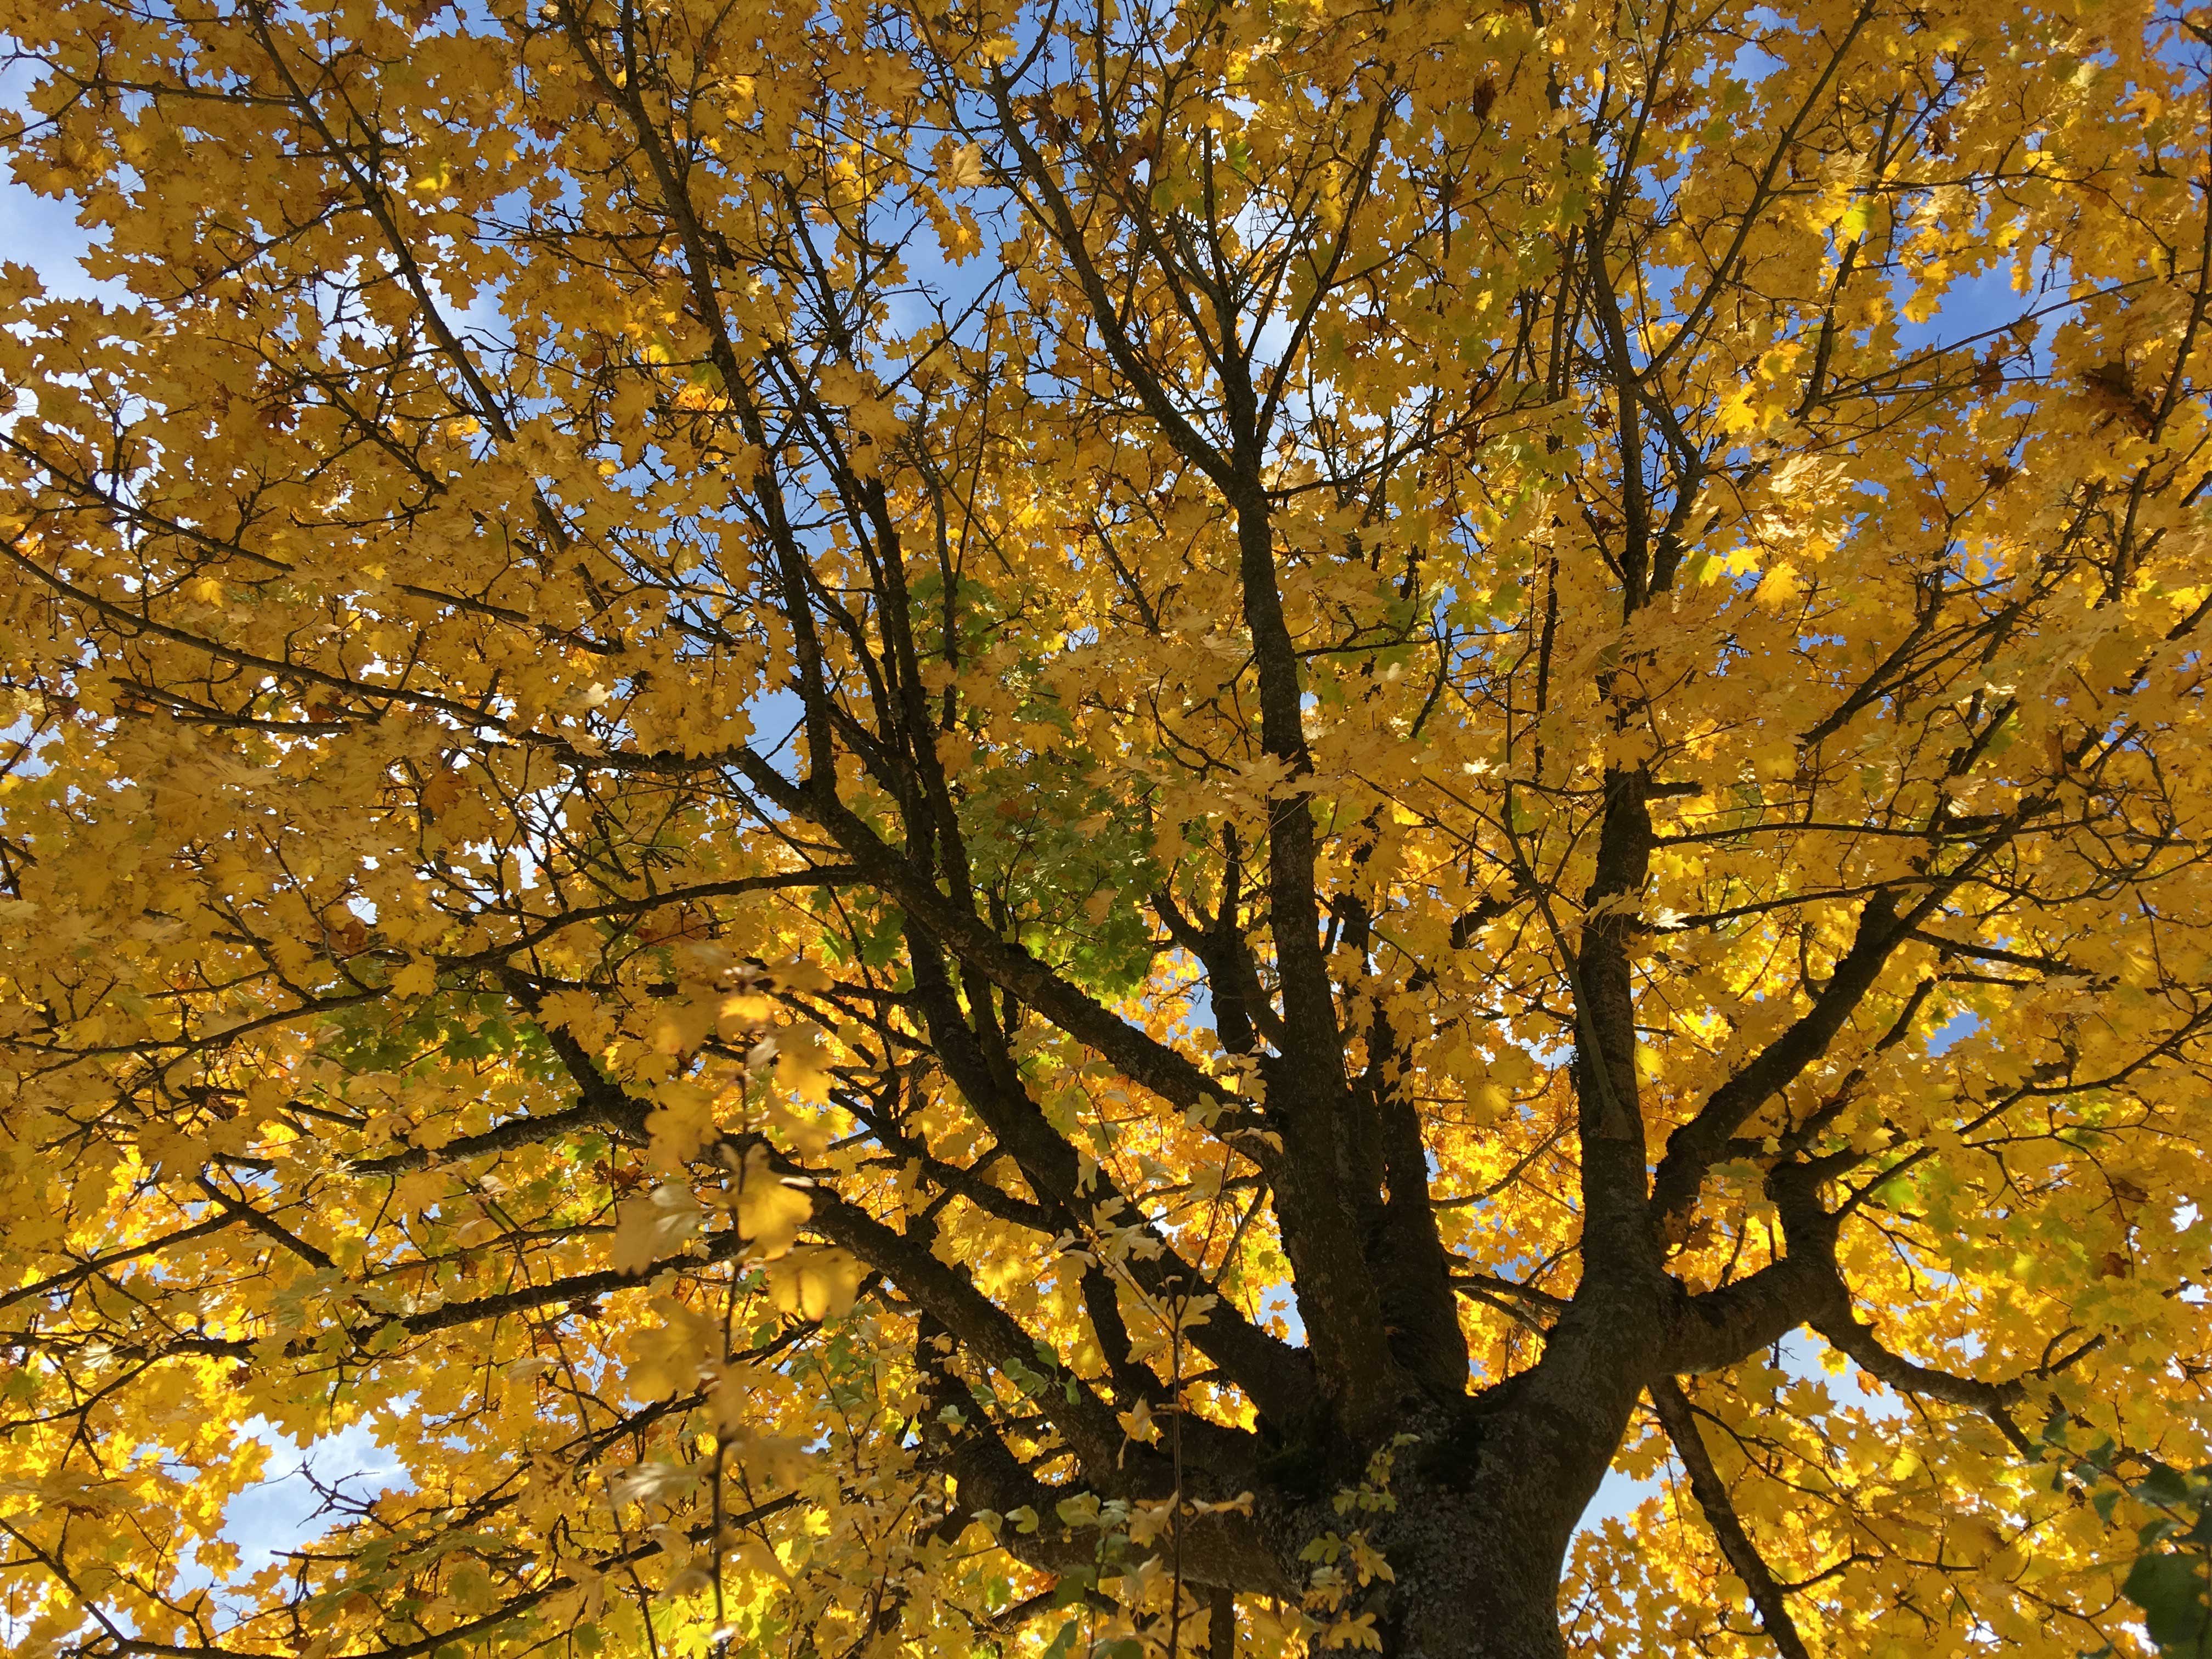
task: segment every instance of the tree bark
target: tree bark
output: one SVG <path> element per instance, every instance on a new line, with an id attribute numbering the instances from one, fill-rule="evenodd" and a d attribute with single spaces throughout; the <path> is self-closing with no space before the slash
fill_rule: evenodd
<path id="1" fill-rule="evenodd" d="M 1589 1494 L 1548 1486 L 1543 1474 L 1534 1474 L 1507 1492 L 1460 1492 L 1422 1485 L 1402 1492 L 1382 1546 L 1395 1579 L 1380 1597 L 1376 1627 L 1390 1659 L 1562 1659 L 1565 1650 L 1558 1609 L 1559 1585 L 1566 1548 Z"/>
<path id="2" fill-rule="evenodd" d="M 1433 1427 L 1399 1449 L 1388 1486 L 1395 1507 L 1371 1522 L 1356 1512 L 1326 1528 L 1340 1532 L 1362 1524 L 1394 1575 L 1346 1611 L 1373 1613 L 1384 1653 L 1393 1659 L 1562 1659 L 1565 1650 L 1558 1605 L 1562 1568 L 1575 1528 L 1608 1467 L 1638 1396 L 1632 1386 L 1613 1377 L 1578 1379 L 1571 1392 L 1530 1374 Z"/>

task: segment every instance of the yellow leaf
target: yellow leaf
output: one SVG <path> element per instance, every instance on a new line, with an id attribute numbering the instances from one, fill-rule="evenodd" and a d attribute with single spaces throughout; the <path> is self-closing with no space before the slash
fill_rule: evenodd
<path id="1" fill-rule="evenodd" d="M 390 981 L 390 988 L 396 996 L 410 1000 L 428 996 L 437 989 L 437 973 L 434 963 L 417 960 L 408 963 L 393 975 Z"/>
<path id="2" fill-rule="evenodd" d="M 1791 608 L 1804 591 L 1804 583 L 1793 565 L 1784 562 L 1770 568 L 1762 578 L 1753 594 L 1754 602 L 1765 609 L 1779 611 Z"/>
<path id="3" fill-rule="evenodd" d="M 787 1028 L 780 1033 L 775 1058 L 778 1085 L 793 1098 L 817 1103 L 826 1100 L 831 1081 L 826 1046 L 819 1031 L 811 1027 Z"/>
<path id="4" fill-rule="evenodd" d="M 952 148 L 939 167 L 938 179 L 940 187 L 948 190 L 971 189 L 985 182 L 981 145 L 973 142 Z"/>
<path id="5" fill-rule="evenodd" d="M 835 1247 L 808 1246 L 793 1249 L 771 1263 L 767 1273 L 773 1300 L 781 1311 L 816 1321 L 841 1317 L 852 1310 L 864 1269 L 860 1262 L 848 1253 Z"/>
<path id="6" fill-rule="evenodd" d="M 749 1152 L 740 1179 L 735 1209 L 740 1234 L 753 1245 L 756 1255 L 771 1258 L 782 1255 L 791 1248 L 797 1233 L 811 1215 L 811 1203 L 804 1189 L 789 1184 L 769 1170 L 764 1150 L 756 1146 Z"/>
<path id="7" fill-rule="evenodd" d="M 671 1182 L 656 1186 L 647 1195 L 619 1202 L 616 1211 L 616 1228 L 609 1260 L 617 1271 L 635 1275 L 673 1254 L 702 1231 L 704 1217 L 690 1191 L 679 1182 Z"/>

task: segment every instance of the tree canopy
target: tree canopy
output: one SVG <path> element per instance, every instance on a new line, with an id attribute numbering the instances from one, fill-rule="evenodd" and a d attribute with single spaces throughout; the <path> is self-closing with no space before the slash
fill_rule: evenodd
<path id="1" fill-rule="evenodd" d="M 2200 1643 L 2205 1602 L 2181 1533 L 2208 1447 L 2212 729 L 2207 713 L 2212 13 L 2122 0 L 4 0 L 27 93 L 0 139 L 18 183 L 75 205 L 90 298 L 0 265 L 0 1624 L 14 1652 L 100 1659 L 1272 1655 L 2075 1655 Z M 298 1549 L 242 1564 L 224 1519 L 276 1437 L 353 1431 L 389 1454 L 386 1486 L 335 1484 Z M 1634 1514 L 1576 1529 L 1609 1468 L 1640 1482 Z"/>

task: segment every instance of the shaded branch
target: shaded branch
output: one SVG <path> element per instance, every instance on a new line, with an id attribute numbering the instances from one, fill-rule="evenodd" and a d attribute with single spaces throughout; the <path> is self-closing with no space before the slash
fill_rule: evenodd
<path id="1" fill-rule="evenodd" d="M 1762 1626 L 1784 1659 L 1812 1659 L 1789 1611 L 1784 1591 L 1746 1532 L 1702 1438 L 1691 1403 L 1673 1377 L 1658 1377 L 1646 1386 L 1656 1412 L 1687 1473 L 1692 1492 L 1732 1571 L 1745 1584 Z"/>

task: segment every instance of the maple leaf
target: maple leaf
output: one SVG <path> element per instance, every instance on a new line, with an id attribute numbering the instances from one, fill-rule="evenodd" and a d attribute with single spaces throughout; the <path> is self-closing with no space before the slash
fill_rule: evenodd
<path id="1" fill-rule="evenodd" d="M 617 1273 L 638 1274 L 699 1235 L 704 1222 L 699 1206 L 689 1191 L 674 1182 L 662 1182 L 644 1197 L 618 1203 L 610 1262 Z"/>
<path id="2" fill-rule="evenodd" d="M 951 147 L 945 152 L 939 167 L 938 181 L 940 187 L 948 191 L 973 189 L 986 182 L 981 144 L 971 142 Z"/>

